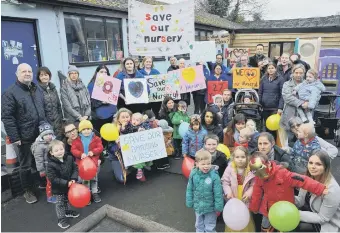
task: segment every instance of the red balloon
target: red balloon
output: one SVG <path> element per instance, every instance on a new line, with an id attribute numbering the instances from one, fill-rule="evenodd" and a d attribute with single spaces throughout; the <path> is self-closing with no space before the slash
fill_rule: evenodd
<path id="1" fill-rule="evenodd" d="M 190 159 L 187 155 L 183 160 L 182 167 L 182 171 L 183 175 L 187 178 L 189 178 L 191 170 L 194 168 L 195 161 L 191 158 Z"/>
<path id="2" fill-rule="evenodd" d="M 79 175 L 81 179 L 86 180 L 91 180 L 96 176 L 97 172 L 97 167 L 95 163 L 90 157 L 87 157 L 83 159 L 80 161 L 78 168 L 79 170 Z"/>
<path id="3" fill-rule="evenodd" d="M 86 186 L 81 184 L 75 183 L 73 183 L 70 187 L 68 193 L 68 199 L 71 205 L 77 208 L 81 208 L 85 207 L 89 203 L 91 198 L 91 194 L 90 189 Z"/>

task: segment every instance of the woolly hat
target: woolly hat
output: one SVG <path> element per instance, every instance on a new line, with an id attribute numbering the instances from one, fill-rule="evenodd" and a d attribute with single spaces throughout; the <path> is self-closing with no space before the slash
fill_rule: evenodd
<path id="1" fill-rule="evenodd" d="M 77 72 L 79 75 L 79 71 L 77 67 L 73 65 L 69 65 L 68 69 L 68 73 L 73 72 Z"/>
<path id="2" fill-rule="evenodd" d="M 164 134 L 165 133 L 173 132 L 173 128 L 169 126 L 167 121 L 163 119 L 158 121 L 158 126 L 162 128 Z"/>
<path id="3" fill-rule="evenodd" d="M 81 121 L 80 122 L 78 128 L 79 128 L 79 132 L 82 132 L 82 130 L 87 129 L 92 129 L 93 131 L 93 126 L 91 122 L 88 120 L 83 120 Z"/>
<path id="4" fill-rule="evenodd" d="M 39 131 L 40 135 L 39 135 L 41 138 L 46 135 L 50 134 L 54 135 L 53 127 L 48 123 L 43 121 L 44 122 L 40 122 L 39 129 Z"/>

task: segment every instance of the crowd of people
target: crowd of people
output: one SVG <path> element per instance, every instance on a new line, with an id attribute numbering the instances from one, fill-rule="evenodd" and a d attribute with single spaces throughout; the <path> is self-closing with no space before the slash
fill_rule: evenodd
<path id="1" fill-rule="evenodd" d="M 215 232 L 217 218 L 223 210 L 225 202 L 232 198 L 237 198 L 243 201 L 254 215 L 255 225 L 252 219 L 244 231 L 255 231 L 256 222 L 260 221 L 261 231 L 270 232 L 274 230 L 268 219 L 269 208 L 278 201 L 288 201 L 296 204 L 300 210 L 301 222 L 296 231 L 340 231 L 340 188 L 330 171 L 331 160 L 338 155 L 338 149 L 315 134 L 313 111 L 317 105 L 321 94 L 325 89 L 316 72 L 296 54 L 284 54 L 279 58 L 272 61 L 263 54 L 264 46 L 260 43 L 256 48 L 256 54 L 251 57 L 243 56 L 231 67 L 223 63 L 223 55 L 217 54 L 215 62 L 202 63 L 206 82 L 215 81 L 228 81 L 229 87 L 214 97 L 214 103 L 207 103 L 207 89 L 181 94 L 181 100 L 175 100 L 167 96 L 162 102 L 126 105 L 123 81 L 117 106 L 91 98 L 97 74 L 112 75 L 104 64 L 97 67 L 91 80 L 87 86 L 83 83 L 77 66 L 69 65 L 67 79 L 61 84 L 60 97 L 55 85 L 51 82 L 52 74 L 47 67 L 39 67 L 34 83 L 32 69 L 28 64 L 18 64 L 15 83 L 2 94 L 2 113 L 1 118 L 10 141 L 21 149 L 18 157 L 20 168 L 25 175 L 24 184 L 26 202 L 31 204 L 37 202 L 33 187 L 37 179 L 34 175 L 37 171 L 40 176 L 39 188 L 46 189 L 47 202 L 55 203 L 58 224 L 62 229 L 70 226 L 67 218 L 80 216 L 78 212 L 71 210 L 67 198 L 68 188 L 75 182 L 83 183 L 90 188 L 93 203 L 101 202 L 98 176 L 102 163 L 108 158 L 112 174 L 118 182 L 124 184 L 134 177 L 142 182 L 146 181 L 145 170 L 151 170 L 153 166 L 160 170 L 168 169 L 170 165 L 169 158 L 178 159 L 185 157 L 195 160 L 195 166 L 191 172 L 186 191 L 186 205 L 194 209 L 196 216 L 196 232 Z M 120 136 L 159 127 L 163 130 L 165 147 L 168 157 L 131 166 L 125 168 L 119 140 L 106 142 L 100 135 L 100 128 L 107 123 L 112 123 L 117 127 Z M 232 86 L 232 70 L 241 67 L 259 67 L 262 74 L 258 94 L 262 110 L 260 129 L 257 122 L 246 114 L 240 113 L 235 114 L 235 90 Z M 152 57 L 144 57 L 141 63 L 138 59 L 126 58 L 121 62 L 121 66 L 112 77 L 122 80 L 139 78 L 160 73 L 154 66 Z M 81 160 L 90 157 L 98 167 L 96 176 L 91 180 L 81 180 L 78 174 L 78 166 Z M 285 139 L 281 148 L 276 143 L 277 132 L 271 131 L 265 127 L 266 119 L 273 114 L 281 115 L 280 126 L 282 130 L 280 137 Z M 186 60 L 171 57 L 168 71 L 186 68 Z M 230 159 L 217 148 L 220 143 L 228 147 L 231 153 Z M 182 122 L 187 122 L 190 128 L 183 136 L 179 129 Z M 189 116 L 188 107 L 192 94 L 195 114 Z M 252 102 L 252 96 L 245 95 L 243 99 L 244 103 Z M 262 220 L 256 220 L 256 215 L 262 216 Z M 225 231 L 233 231 L 227 227 Z"/>

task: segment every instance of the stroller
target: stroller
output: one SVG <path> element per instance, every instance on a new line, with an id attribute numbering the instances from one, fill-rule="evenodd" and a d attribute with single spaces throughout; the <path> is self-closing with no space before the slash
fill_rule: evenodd
<path id="1" fill-rule="evenodd" d="M 251 119 L 255 121 L 257 126 L 257 130 L 262 128 L 261 119 L 262 107 L 260 103 L 259 102 L 259 97 L 257 92 L 253 89 L 240 89 L 236 92 L 235 97 L 234 114 L 238 114 L 241 113 L 245 115 L 247 119 Z M 249 97 L 250 99 L 250 103 L 244 103 L 244 100 L 245 96 Z"/>

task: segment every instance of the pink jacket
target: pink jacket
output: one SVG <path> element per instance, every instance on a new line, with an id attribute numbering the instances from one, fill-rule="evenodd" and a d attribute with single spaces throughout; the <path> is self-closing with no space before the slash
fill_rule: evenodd
<path id="1" fill-rule="evenodd" d="M 238 185 L 236 169 L 234 163 L 235 162 L 231 162 L 226 169 L 221 179 L 222 183 L 223 190 L 225 195 L 227 195 L 231 193 L 234 197 L 238 198 Z M 248 170 L 247 175 L 243 183 L 243 191 L 242 196 L 246 193 L 252 195 L 253 191 L 253 187 L 255 182 L 255 177 L 253 173 L 249 171 L 249 168 L 245 169 Z M 246 204 L 249 205 L 249 199 Z"/>

